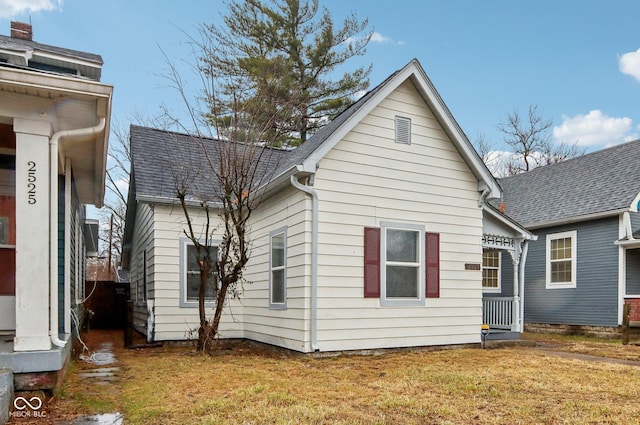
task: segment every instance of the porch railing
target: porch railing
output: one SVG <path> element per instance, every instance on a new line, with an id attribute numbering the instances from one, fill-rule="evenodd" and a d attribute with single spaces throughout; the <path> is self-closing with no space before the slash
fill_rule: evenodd
<path id="1" fill-rule="evenodd" d="M 492 328 L 507 329 L 511 329 L 513 322 L 513 303 L 514 299 L 511 297 L 485 297 L 483 300 L 483 323 L 487 324 Z"/>

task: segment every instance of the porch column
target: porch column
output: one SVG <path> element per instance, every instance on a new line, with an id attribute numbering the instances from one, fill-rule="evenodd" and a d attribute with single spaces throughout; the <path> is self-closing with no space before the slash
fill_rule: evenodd
<path id="1" fill-rule="evenodd" d="M 14 119 L 14 131 L 16 135 L 16 335 L 14 341 L 14 351 L 48 350 L 52 347 L 49 333 L 49 247 L 50 243 L 49 218 L 50 197 L 49 192 L 49 139 L 52 131 L 50 122 L 22 119 Z"/>
<path id="2" fill-rule="evenodd" d="M 511 329 L 514 332 L 520 332 L 520 307 L 519 284 L 519 274 L 520 244 L 516 241 L 514 241 L 514 249 L 510 252 L 512 257 L 513 267 L 513 304 L 512 308 L 513 318 Z"/>

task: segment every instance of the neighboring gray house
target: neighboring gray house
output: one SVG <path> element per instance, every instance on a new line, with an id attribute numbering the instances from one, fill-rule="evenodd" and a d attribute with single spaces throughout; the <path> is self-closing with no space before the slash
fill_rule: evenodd
<path id="1" fill-rule="evenodd" d="M 524 315 L 527 328 L 533 328 L 533 324 L 544 324 L 545 329 L 556 325 L 567 330 L 601 331 L 603 326 L 609 331 L 621 325 L 624 302 L 632 304 L 632 320 L 640 320 L 640 240 L 634 233 L 640 231 L 640 216 L 638 212 L 640 185 L 640 139 L 563 162 L 538 168 L 530 172 L 499 180 L 504 192 L 502 207 L 507 214 L 538 236 L 538 240 L 530 242 L 524 281 Z M 510 296 L 511 266 L 505 261 L 495 295 Z"/>

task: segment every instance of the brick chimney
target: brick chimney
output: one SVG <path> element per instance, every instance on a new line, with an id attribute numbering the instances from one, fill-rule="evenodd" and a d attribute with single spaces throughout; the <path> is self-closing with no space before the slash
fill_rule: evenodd
<path id="1" fill-rule="evenodd" d="M 30 41 L 32 41 L 33 37 L 32 25 L 26 23 L 11 21 L 11 37 L 14 38 Z"/>

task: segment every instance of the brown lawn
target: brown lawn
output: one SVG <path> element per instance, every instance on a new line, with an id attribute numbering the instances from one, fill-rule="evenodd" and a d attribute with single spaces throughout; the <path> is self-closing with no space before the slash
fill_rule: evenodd
<path id="1" fill-rule="evenodd" d="M 121 371 L 119 382 L 111 385 L 101 385 L 78 378 L 79 372 L 87 367 L 82 361 L 73 362 L 62 391 L 46 405 L 49 423 L 71 418 L 82 413 L 123 412 L 126 424 L 497 424 L 603 424 L 640 423 L 640 367 L 560 357 L 531 347 L 429 351 L 412 350 L 365 356 L 347 355 L 317 358 L 249 343 L 238 343 L 209 356 L 193 354 L 188 347 L 168 347 L 125 350 L 118 335 L 119 348 L 115 351 Z M 640 347 L 605 341 L 556 339 L 559 350 L 640 360 Z M 94 330 L 87 337 L 90 346 L 110 334 Z"/>

